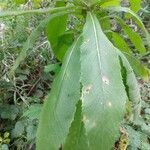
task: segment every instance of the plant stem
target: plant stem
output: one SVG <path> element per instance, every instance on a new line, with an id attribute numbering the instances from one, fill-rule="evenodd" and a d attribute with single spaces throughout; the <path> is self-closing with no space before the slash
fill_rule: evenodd
<path id="1" fill-rule="evenodd" d="M 8 11 L 0 12 L 0 18 L 8 17 L 15 16 L 23 15 L 30 14 L 38 14 L 49 13 L 53 13 L 61 11 L 71 11 L 69 10 L 73 11 L 71 10 L 77 10 L 81 9 L 81 7 L 69 6 L 65 7 L 61 7 L 55 8 L 39 9 L 32 10 L 18 11 Z"/>

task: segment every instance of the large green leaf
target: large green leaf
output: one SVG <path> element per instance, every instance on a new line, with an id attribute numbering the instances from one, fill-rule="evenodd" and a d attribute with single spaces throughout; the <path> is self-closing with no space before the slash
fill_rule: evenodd
<path id="1" fill-rule="evenodd" d="M 132 103 L 133 111 L 133 120 L 135 121 L 139 118 L 141 107 L 141 99 L 140 92 L 137 80 L 136 79 L 135 75 L 132 68 L 129 63 L 126 57 L 119 51 L 118 50 L 118 54 L 119 54 L 121 59 L 122 67 L 125 71 L 125 75 L 126 77 L 124 82 L 125 82 L 124 84 L 126 87 L 127 92 L 126 90 L 129 99 Z"/>
<path id="2" fill-rule="evenodd" d="M 119 127 L 122 120 L 125 109 L 124 109 L 127 98 L 121 75 L 121 69 L 118 56 L 116 52 L 116 48 L 112 44 L 107 38 L 105 34 L 103 33 L 98 21 L 96 17 L 92 13 L 88 13 L 85 26 L 83 32 L 83 38 L 84 42 L 81 48 L 81 82 L 83 87 L 82 90 L 82 95 L 83 119 L 87 133 L 87 137 L 89 141 L 90 149 L 95 150 L 98 148 L 102 150 L 110 150 L 113 146 L 119 135 Z"/>
<path id="3" fill-rule="evenodd" d="M 42 150 L 44 147 L 44 150 L 58 150 L 59 147 L 64 143 L 65 139 L 69 132 L 69 129 L 74 118 L 74 116 L 76 109 L 76 105 L 80 98 L 80 80 L 79 82 L 80 76 L 80 50 L 81 38 L 79 38 L 67 52 L 63 62 L 63 64 L 60 72 L 53 84 L 51 92 L 46 99 L 45 102 L 42 112 L 38 130 L 37 139 L 37 150 Z"/>
<path id="4" fill-rule="evenodd" d="M 141 38 L 139 34 L 131 29 L 122 19 L 118 18 L 117 19 L 118 23 L 120 24 L 123 29 L 123 30 L 126 34 L 130 40 L 134 45 L 137 50 L 142 54 L 144 54 L 146 51 L 146 49 Z"/>

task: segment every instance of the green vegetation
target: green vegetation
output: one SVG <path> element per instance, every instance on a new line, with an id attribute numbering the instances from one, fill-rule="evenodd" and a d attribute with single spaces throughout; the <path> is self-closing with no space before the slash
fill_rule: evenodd
<path id="1" fill-rule="evenodd" d="M 122 0 L 57 0 L 53 1 L 43 0 L 8 0 L 0 1 L 0 40 L 1 44 L 0 49 L 0 70 L 1 74 L 0 79 L 0 150 L 6 150 L 10 149 L 25 150 L 35 149 L 40 150 L 56 150 L 60 149 L 65 150 L 109 150 L 113 149 L 118 150 L 149 150 L 150 146 L 150 124 L 149 81 L 150 77 L 149 62 L 150 35 L 149 34 L 149 1 L 131 0 L 126 1 Z"/>

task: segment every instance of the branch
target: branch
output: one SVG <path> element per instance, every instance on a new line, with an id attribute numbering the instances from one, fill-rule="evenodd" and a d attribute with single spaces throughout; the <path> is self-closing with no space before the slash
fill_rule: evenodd
<path id="1" fill-rule="evenodd" d="M 29 14 L 38 14 L 49 13 L 53 13 L 61 11 L 68 11 L 73 9 L 77 10 L 82 8 L 78 7 L 72 6 L 68 6 L 66 7 L 62 7 L 52 8 L 42 9 L 28 10 L 14 11 L 8 11 L 0 12 L 0 18 L 8 17 L 17 16 Z"/>

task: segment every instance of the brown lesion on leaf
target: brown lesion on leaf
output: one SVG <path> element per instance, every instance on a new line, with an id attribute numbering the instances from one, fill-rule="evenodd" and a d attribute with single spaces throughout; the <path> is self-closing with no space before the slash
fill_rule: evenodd
<path id="1" fill-rule="evenodd" d="M 84 44 L 87 44 L 90 40 L 91 39 L 86 39 L 88 40 L 85 40 Z"/>
<path id="2" fill-rule="evenodd" d="M 83 86 L 81 96 L 82 101 L 84 96 L 84 95 L 89 94 L 92 88 L 92 85 L 86 85 L 88 86 Z"/>
<path id="3" fill-rule="evenodd" d="M 93 85 L 87 85 L 89 86 L 85 86 L 83 90 L 83 92 L 89 94 L 90 90 L 91 92 L 92 86 Z"/>
<path id="4" fill-rule="evenodd" d="M 85 123 L 89 123 L 89 119 L 86 119 L 88 118 L 84 115 L 82 119 L 83 122 Z"/>

